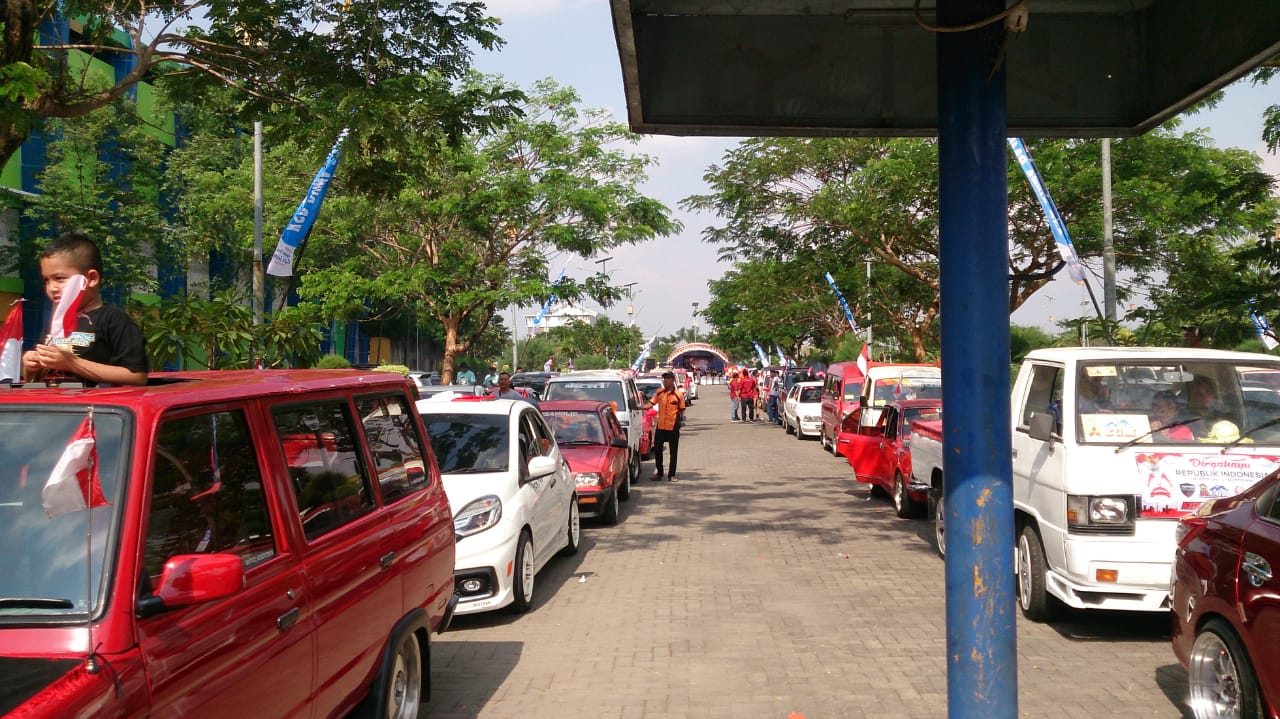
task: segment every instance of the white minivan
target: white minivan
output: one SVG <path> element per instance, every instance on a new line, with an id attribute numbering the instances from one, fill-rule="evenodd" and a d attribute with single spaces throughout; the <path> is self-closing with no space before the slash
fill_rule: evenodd
<path id="1" fill-rule="evenodd" d="M 627 432 L 630 449 L 629 456 L 630 481 L 638 482 L 641 465 L 641 439 L 644 431 L 642 406 L 643 398 L 632 377 L 617 370 L 585 370 L 549 378 L 542 396 L 543 401 L 562 400 L 589 400 L 610 403 L 614 408 L 620 423 Z"/>
<path id="2" fill-rule="evenodd" d="M 1013 483 L 1017 582 L 1021 609 L 1031 620 L 1048 620 L 1060 605 L 1111 610 L 1167 611 L 1177 520 L 1211 499 L 1237 494 L 1280 467 L 1280 358 L 1268 355 L 1189 348 L 1076 348 L 1034 350 L 1025 358 L 1011 394 Z"/>

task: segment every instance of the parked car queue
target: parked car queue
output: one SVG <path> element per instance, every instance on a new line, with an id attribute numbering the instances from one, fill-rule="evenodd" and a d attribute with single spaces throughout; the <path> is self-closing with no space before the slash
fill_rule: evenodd
<path id="1" fill-rule="evenodd" d="M 1193 512 L 1169 516 L 1177 529 L 1167 607 L 1171 612 L 1173 654 L 1188 669 L 1189 707 L 1196 719 L 1280 717 L 1280 604 L 1280 468 L 1267 474 L 1240 493 L 1228 496 L 1221 487 L 1174 479 L 1172 492 L 1198 500 Z M 828 374 L 823 382 L 799 382 L 786 393 L 779 422 L 785 431 L 802 439 L 813 430 L 826 448 L 849 461 L 855 480 L 891 497 L 898 517 L 917 517 L 933 513 L 938 488 L 915 477 L 911 455 L 913 421 L 935 433 L 942 418 L 941 381 L 916 380 L 875 380 L 876 372 L 850 368 L 847 364 Z M 1280 372 L 1260 366 L 1240 368 L 1238 386 L 1246 423 L 1230 438 L 1210 436 L 1200 442 L 1226 444 L 1219 454 L 1275 439 L 1266 431 L 1280 420 L 1275 411 L 1280 405 Z M 1033 580 L 1043 557 L 1026 549 L 1024 541 L 1020 548 L 1019 602 L 1025 607 L 1027 560 Z M 1244 470 L 1280 460 L 1264 446 L 1235 463 Z M 1090 502 L 1088 522 L 1106 523 L 1105 502 Z M 1168 383 L 1159 371 L 1146 383 L 1158 391 Z M 1186 419 L 1167 422 L 1170 437 L 1178 426 L 1200 420 L 1187 414 Z M 1145 496 L 1121 498 L 1133 505 L 1150 502 Z M 938 517 L 936 538 L 943 551 L 942 523 Z M 1187 462 L 1202 456 L 1192 451 Z M 1160 488 L 1171 480 L 1160 476 Z M 1178 381 L 1195 384 L 1180 374 Z M 1191 431 L 1182 432 L 1191 443 Z"/>

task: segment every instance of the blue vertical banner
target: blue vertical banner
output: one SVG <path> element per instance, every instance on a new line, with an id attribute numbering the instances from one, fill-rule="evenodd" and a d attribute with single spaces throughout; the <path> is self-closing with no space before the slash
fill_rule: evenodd
<path id="1" fill-rule="evenodd" d="M 761 362 L 761 366 L 764 367 L 769 366 L 769 360 L 767 355 L 759 343 L 753 340 L 753 345 Z"/>
<path id="2" fill-rule="evenodd" d="M 1015 137 L 1007 140 L 1030 186 L 1040 203 L 1055 240 L 1060 255 L 1064 261 L 1072 280 L 1078 283 L 1085 281 L 1083 268 L 1062 218 L 1041 178 L 1023 141 Z"/>
<path id="3" fill-rule="evenodd" d="M 859 329 L 853 315 L 851 309 L 832 276 L 829 272 L 825 272 L 824 275 L 837 299 L 854 333 L 858 333 Z"/>
<path id="4" fill-rule="evenodd" d="M 637 358 L 632 366 L 633 371 L 638 371 L 642 368 L 645 361 L 648 357 L 652 346 L 656 339 L 657 335 L 653 335 L 643 346 Z"/>
<path id="5" fill-rule="evenodd" d="M 541 308 L 538 314 L 533 321 L 533 327 L 536 328 L 544 318 L 551 307 L 558 299 L 557 295 L 553 292 Z M 566 272 L 569 260 L 567 258 L 553 284 L 558 283 L 564 276 Z"/>
<path id="6" fill-rule="evenodd" d="M 273 276 L 288 277 L 292 275 L 294 256 L 299 246 L 309 232 L 318 214 L 337 167 L 340 156 L 341 145 L 349 130 L 343 129 L 336 140 L 324 164 L 315 176 L 306 195 L 285 227 L 265 273 Z"/>
<path id="7" fill-rule="evenodd" d="M 1248 303 L 1250 318 L 1260 339 L 1268 351 L 1276 349 L 1280 344 L 1274 331 L 1267 320 L 1256 312 L 1254 305 L 1254 300 L 1251 298 Z"/>

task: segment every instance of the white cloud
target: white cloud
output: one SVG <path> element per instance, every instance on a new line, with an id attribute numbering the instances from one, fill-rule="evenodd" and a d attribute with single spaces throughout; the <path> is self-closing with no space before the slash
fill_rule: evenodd
<path id="1" fill-rule="evenodd" d="M 489 12 L 493 15 L 504 19 L 519 16 L 548 15 L 564 11 L 570 11 L 584 7 L 589 4 L 589 0 L 488 0 L 485 4 Z"/>

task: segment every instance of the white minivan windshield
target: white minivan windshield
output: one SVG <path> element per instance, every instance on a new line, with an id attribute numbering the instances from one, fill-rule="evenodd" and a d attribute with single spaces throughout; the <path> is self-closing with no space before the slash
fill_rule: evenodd
<path id="1" fill-rule="evenodd" d="M 1280 365 L 1240 364 L 1225 362 L 1134 362 L 1082 363 L 1077 377 L 1076 408 L 1081 443 L 1169 442 L 1225 445 L 1242 444 L 1280 444 Z"/>

